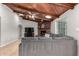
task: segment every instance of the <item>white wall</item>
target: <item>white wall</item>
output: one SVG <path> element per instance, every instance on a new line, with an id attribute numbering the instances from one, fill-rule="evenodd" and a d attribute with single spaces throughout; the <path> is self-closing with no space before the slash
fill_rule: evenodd
<path id="1" fill-rule="evenodd" d="M 18 32 L 19 28 L 18 26 L 19 24 L 19 19 L 17 15 L 9 8 L 6 6 L 2 4 L 0 4 L 0 11 L 1 21 L 1 25 L 0 23 L 1 27 L 1 45 L 0 46 L 4 46 L 11 43 L 12 42 L 16 41 L 18 39 L 19 35 L 19 30 Z"/>
<path id="2" fill-rule="evenodd" d="M 67 25 L 68 30 L 67 28 L 67 34 L 71 36 L 72 36 L 77 39 L 78 43 L 78 56 L 79 54 L 79 15 L 78 17 L 79 13 L 79 4 L 76 6 L 75 6 L 74 10 L 71 11 L 70 15 L 71 16 L 67 18 L 68 26 Z"/>
<path id="3" fill-rule="evenodd" d="M 0 47 L 4 46 L 11 43 L 15 41 L 19 38 L 19 29 L 18 25 L 22 25 L 24 27 L 34 27 L 34 34 L 37 35 L 38 33 L 38 23 L 31 21 L 21 19 L 23 18 L 18 17 L 18 15 L 14 13 L 11 9 L 6 6 L 2 4 L 0 4 L 0 13 L 1 19 L 0 20 L 1 20 L 0 24 L 1 28 L 0 26 L 1 30 L 1 33 L 0 38 L 1 36 L 0 41 Z M 23 32 L 24 32 L 24 31 L 23 30 Z"/>
<path id="4" fill-rule="evenodd" d="M 51 23 L 51 33 L 58 34 L 58 31 L 57 22 L 61 20 L 62 21 L 66 21 L 67 23 L 67 18 L 70 17 L 71 12 L 72 10 L 71 9 L 67 11 L 58 18 L 57 18 L 53 21 Z"/>
<path id="5" fill-rule="evenodd" d="M 38 23 L 33 21 L 25 20 L 21 18 L 20 17 L 21 24 L 23 28 L 22 35 L 23 38 L 24 36 L 24 28 L 27 27 L 33 27 L 34 29 L 34 35 L 38 35 Z"/>
<path id="6" fill-rule="evenodd" d="M 77 4 L 73 10 L 70 10 L 65 13 L 58 18 L 59 20 L 57 21 L 62 20 L 63 20 L 67 22 L 67 35 L 74 37 L 77 41 L 78 43 L 78 56 L 79 54 L 79 3 L 78 6 Z M 55 21 L 56 21 L 55 19 L 54 23 Z M 52 21 L 52 23 L 53 23 L 53 22 Z M 54 25 L 55 25 L 56 24 L 54 24 Z"/>
<path id="7" fill-rule="evenodd" d="M 1 44 L 1 16 L 0 18 L 0 46 Z"/>
<path id="8" fill-rule="evenodd" d="M 58 18 L 56 19 L 55 20 L 51 22 L 51 33 L 56 34 L 58 34 L 57 25 L 56 21 L 60 20 Z"/>

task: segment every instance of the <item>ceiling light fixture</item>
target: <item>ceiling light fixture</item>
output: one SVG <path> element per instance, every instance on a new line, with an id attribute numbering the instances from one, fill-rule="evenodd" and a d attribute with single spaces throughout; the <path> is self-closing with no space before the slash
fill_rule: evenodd
<path id="1" fill-rule="evenodd" d="M 35 20 L 35 14 L 33 14 L 32 17 L 33 20 Z"/>
<path id="2" fill-rule="evenodd" d="M 19 16 L 24 16 L 24 15 L 19 13 Z"/>
<path id="3" fill-rule="evenodd" d="M 53 18 L 49 15 L 46 15 L 45 18 L 49 18 L 47 19 Z"/>

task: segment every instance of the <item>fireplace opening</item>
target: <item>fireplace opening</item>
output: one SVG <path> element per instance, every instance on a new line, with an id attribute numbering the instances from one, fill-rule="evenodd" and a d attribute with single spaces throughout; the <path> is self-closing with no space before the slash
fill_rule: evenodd
<path id="1" fill-rule="evenodd" d="M 44 36 L 46 32 L 47 31 L 41 31 L 41 36 Z"/>

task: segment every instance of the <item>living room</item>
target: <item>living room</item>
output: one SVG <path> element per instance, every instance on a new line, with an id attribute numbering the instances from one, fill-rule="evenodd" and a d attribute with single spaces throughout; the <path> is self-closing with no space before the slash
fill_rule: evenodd
<path id="1" fill-rule="evenodd" d="M 20 14 L 16 12 L 12 11 L 14 10 L 17 11 L 15 10 L 21 11 L 20 9 L 16 9 L 16 6 L 15 8 L 13 7 L 12 9 L 13 4 L 9 3 L 11 4 L 0 4 L 0 25 L 1 23 L 0 29 L 1 27 L 0 34 L 0 39 L 1 37 L 0 42 L 0 52 L 2 52 L 0 55 L 8 55 L 11 53 L 7 54 L 7 52 L 2 51 L 4 50 L 8 51 L 6 49 L 9 49 L 4 47 L 6 47 L 7 46 L 11 44 L 15 44 L 13 45 L 12 46 L 18 49 L 14 49 L 15 50 L 17 50 L 18 51 L 20 43 L 21 43 L 21 39 L 24 37 L 31 37 L 29 36 L 34 37 L 43 36 L 41 37 L 46 36 L 48 39 L 51 33 L 54 34 L 61 34 L 69 36 L 75 38 L 76 41 L 77 39 L 77 52 L 76 50 L 78 56 L 79 54 L 79 46 L 78 48 L 79 44 L 79 35 L 78 37 L 79 33 L 78 33 L 79 31 L 79 25 L 78 20 L 79 22 L 79 15 L 78 17 L 79 13 L 79 4 L 74 4 L 73 8 L 71 8 L 72 6 L 73 5 L 64 7 L 63 8 L 69 8 L 63 12 L 65 13 L 63 13 L 59 16 L 58 17 L 56 15 L 55 17 L 53 16 L 52 18 L 54 19 L 48 19 L 48 20 L 45 18 L 41 18 L 46 20 L 39 20 L 42 19 L 38 17 L 37 20 L 32 16 L 33 20 L 30 18 L 30 21 L 26 16 L 26 18 L 21 17 L 24 15 L 24 17 L 25 17 L 25 9 L 23 14 L 20 13 Z M 46 14 L 48 13 L 43 12 L 45 13 L 40 15 L 45 15 L 49 18 L 51 18 L 51 17 L 51 16 L 47 14 L 49 14 L 51 13 Z M 12 55 L 16 55 L 16 52 L 17 51 L 14 51 L 15 53 Z M 56 4 L 58 5 L 62 5 L 64 6 L 64 4 Z M 39 12 L 38 14 L 37 12 L 36 14 L 40 16 Z M 29 12 L 29 14 L 27 16 L 31 14 L 31 12 Z M 11 47 L 10 49 L 13 49 L 10 45 L 9 47 Z M 18 42 L 17 44 L 16 44 L 13 43 Z M 15 7 L 17 4 L 14 4 Z M 29 32 L 28 34 L 27 36 L 27 32 Z M 21 4 L 22 6 L 24 5 L 22 4 Z M 64 29 L 64 30 L 62 29 L 63 27 Z M 46 3 L 45 5 L 47 6 Z M 53 7 L 54 9 L 54 4 Z M 33 11 L 32 14 L 34 13 Z M 56 17 L 57 17 L 58 18 L 54 18 Z M 42 5 L 44 5 L 43 3 Z M 29 17 L 31 17 L 30 15 Z M 4 49 L 2 48 L 5 48 L 5 49 Z M 27 6 L 27 3 L 26 4 Z"/>

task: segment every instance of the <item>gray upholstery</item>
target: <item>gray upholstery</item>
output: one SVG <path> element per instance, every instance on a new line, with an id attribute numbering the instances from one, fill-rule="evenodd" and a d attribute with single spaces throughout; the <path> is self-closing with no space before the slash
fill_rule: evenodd
<path id="1" fill-rule="evenodd" d="M 35 37 L 37 38 L 28 38 L 22 39 L 22 43 L 20 45 L 20 51 L 19 49 L 20 53 L 19 52 L 20 56 L 76 56 L 77 54 L 77 41 L 75 40 L 69 40 L 65 39 L 67 40 L 63 39 L 57 39 L 47 38 L 43 37 L 41 38 Z"/>

